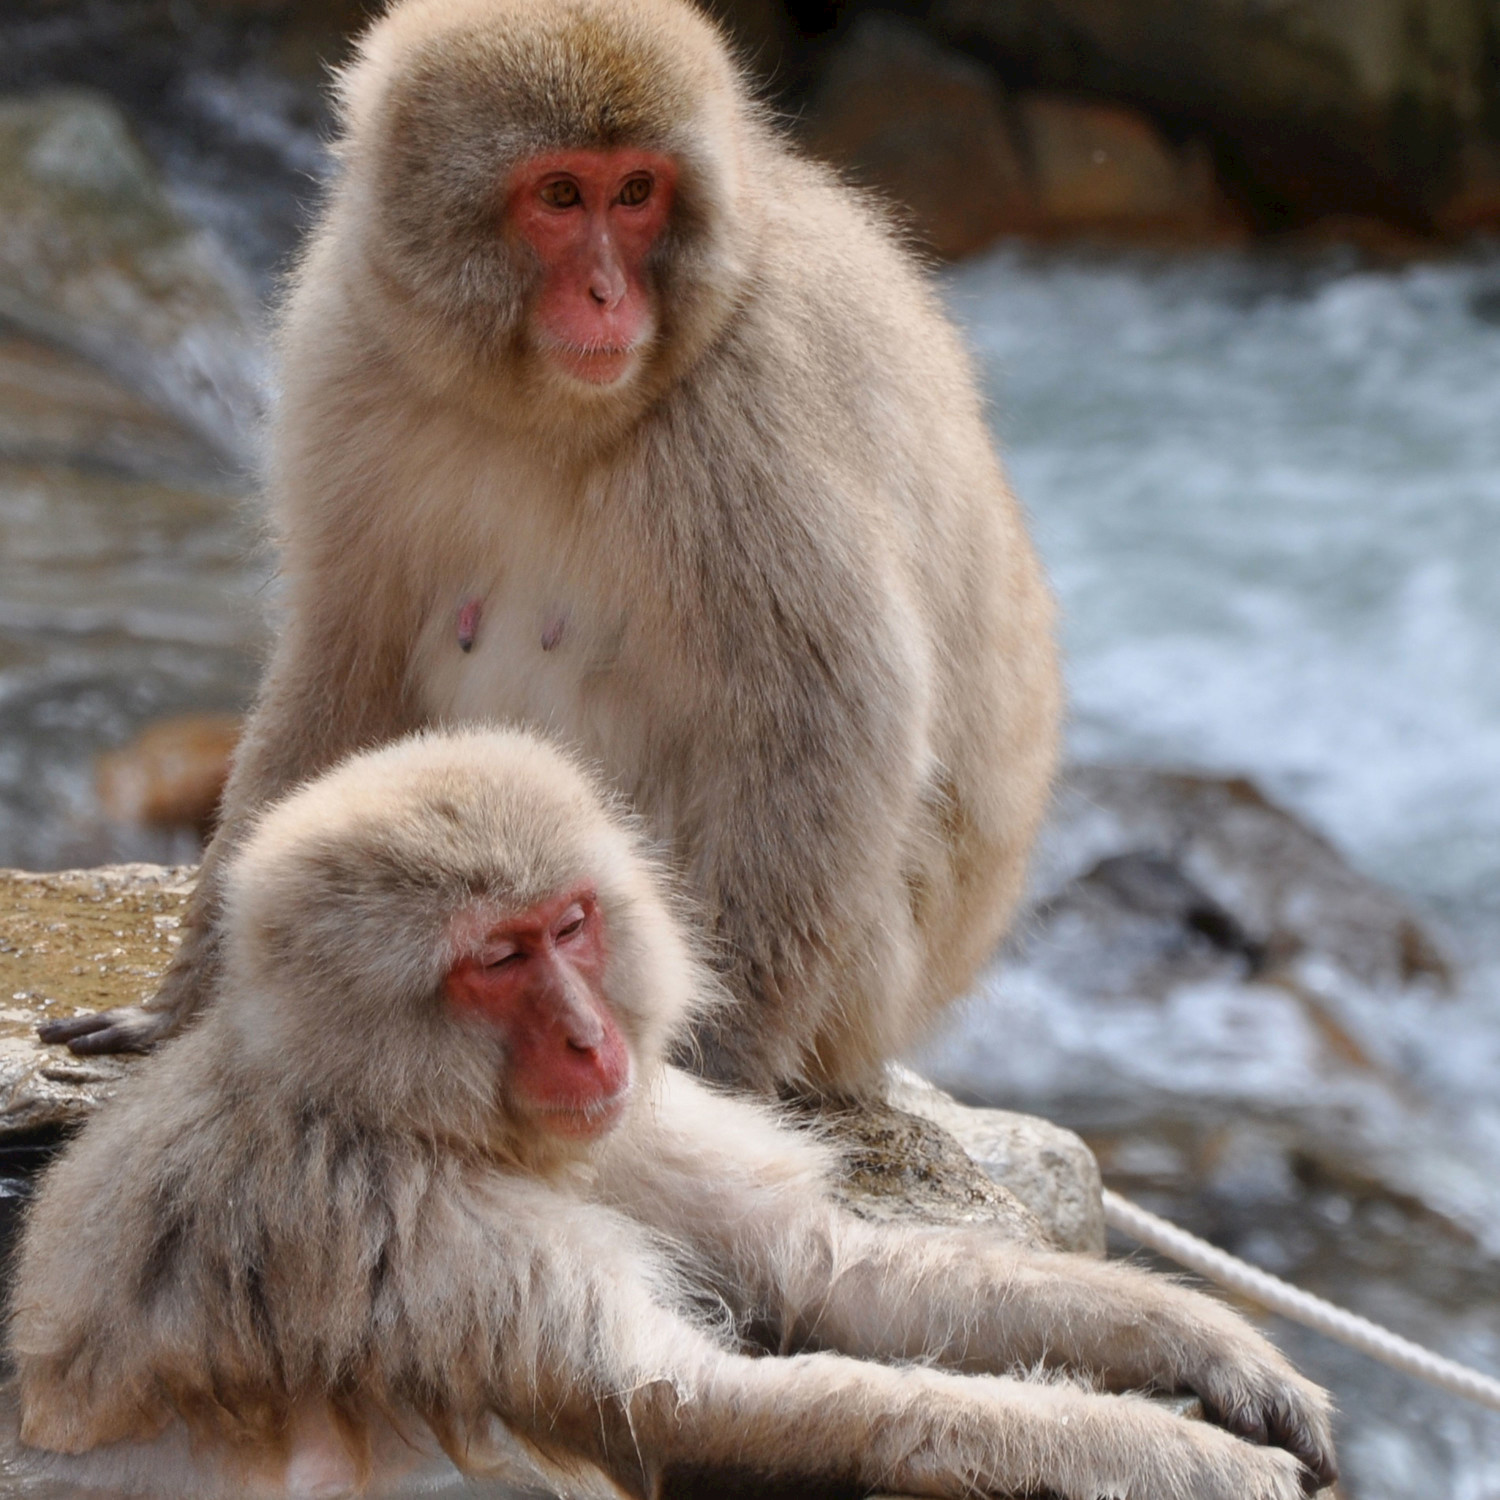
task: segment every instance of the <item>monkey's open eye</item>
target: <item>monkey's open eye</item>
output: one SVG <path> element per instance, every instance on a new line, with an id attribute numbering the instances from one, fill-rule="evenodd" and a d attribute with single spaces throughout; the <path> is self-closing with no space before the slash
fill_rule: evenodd
<path id="1" fill-rule="evenodd" d="M 581 194 L 577 183 L 570 178 L 557 178 L 543 185 L 539 193 L 541 200 L 550 207 L 561 209 L 570 208 L 581 204 Z"/>
<path id="2" fill-rule="evenodd" d="M 627 179 L 622 186 L 617 200 L 621 205 L 630 207 L 641 206 L 651 195 L 654 184 L 653 180 L 649 175 L 641 174 Z"/>

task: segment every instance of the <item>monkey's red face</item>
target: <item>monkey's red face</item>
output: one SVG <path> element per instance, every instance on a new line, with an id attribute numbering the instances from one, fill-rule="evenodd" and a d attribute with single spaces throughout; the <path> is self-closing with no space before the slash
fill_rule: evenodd
<path id="1" fill-rule="evenodd" d="M 564 372 L 591 385 L 610 385 L 624 377 L 655 332 L 656 312 L 645 268 L 647 254 L 669 220 L 677 169 L 668 157 L 633 149 L 606 151 L 580 149 L 549 154 L 523 162 L 511 176 L 507 210 L 510 222 L 541 259 L 544 279 L 533 311 L 534 327 L 545 354 Z"/>
<path id="2" fill-rule="evenodd" d="M 605 1134 L 621 1117 L 631 1081 L 630 1053 L 603 993 L 606 950 L 602 917 L 590 888 L 556 894 L 486 930 L 479 952 L 456 963 L 444 981 L 448 1002 L 459 1012 L 497 1028 L 506 1039 L 508 1062 L 507 1087 L 512 1100 L 538 1127 L 567 1137 L 588 1138 Z"/>

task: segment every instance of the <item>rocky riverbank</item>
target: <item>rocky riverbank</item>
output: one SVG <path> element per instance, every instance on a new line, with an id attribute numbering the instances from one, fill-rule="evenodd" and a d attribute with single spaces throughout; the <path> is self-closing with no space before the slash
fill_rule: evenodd
<path id="1" fill-rule="evenodd" d="M 1198 245 L 1286 232 L 1359 242 L 1380 252 L 1403 253 L 1500 227 L 1500 23 L 1489 0 L 1174 0 L 1020 0 L 720 0 L 717 5 L 748 63 L 809 145 L 892 199 L 938 255 L 969 255 L 1004 234 Z M 111 92 L 183 189 L 238 243 L 248 264 L 272 265 L 293 241 L 309 173 L 319 172 L 324 66 L 339 59 L 370 8 L 353 0 L 124 0 L 14 0 L 0 19 L 0 91 L 82 84 Z"/>

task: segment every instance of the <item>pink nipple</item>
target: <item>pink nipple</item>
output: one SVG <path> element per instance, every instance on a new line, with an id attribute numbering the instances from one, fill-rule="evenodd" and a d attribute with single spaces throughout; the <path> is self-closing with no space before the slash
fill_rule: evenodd
<path id="1" fill-rule="evenodd" d="M 458 643 L 465 654 L 471 651 L 476 637 L 482 610 L 482 600 L 475 598 L 464 601 L 458 613 L 457 627 Z"/>

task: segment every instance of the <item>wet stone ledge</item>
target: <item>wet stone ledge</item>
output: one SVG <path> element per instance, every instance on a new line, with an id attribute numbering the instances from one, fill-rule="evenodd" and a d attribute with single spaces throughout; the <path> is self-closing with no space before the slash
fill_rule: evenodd
<path id="1" fill-rule="evenodd" d="M 138 1003 L 153 993 L 180 940 L 178 932 L 195 873 L 193 868 L 132 864 L 53 873 L 0 871 L 0 1153 L 23 1151 L 80 1123 L 111 1091 L 132 1065 L 131 1057 L 80 1058 L 36 1038 L 37 1024 L 87 1010 Z M 1104 1236 L 1099 1173 L 1092 1154 L 1076 1135 L 1037 1118 L 995 1110 L 966 1108 L 905 1069 L 894 1069 L 888 1104 L 838 1110 L 820 1121 L 844 1155 L 848 1168 L 839 1194 L 853 1211 L 868 1219 L 990 1224 L 1011 1239 L 1048 1248 L 1103 1252 Z"/>
<path id="2" fill-rule="evenodd" d="M 0 871 L 0 1115 L 0 1145 L 77 1124 L 90 1113 L 124 1075 L 131 1058 L 78 1058 L 63 1048 L 43 1046 L 35 1034 L 39 1022 L 71 1016 L 81 1010 L 137 1003 L 154 991 L 180 939 L 177 932 L 191 887 L 192 868 L 123 864 L 90 870 L 44 873 Z"/>

